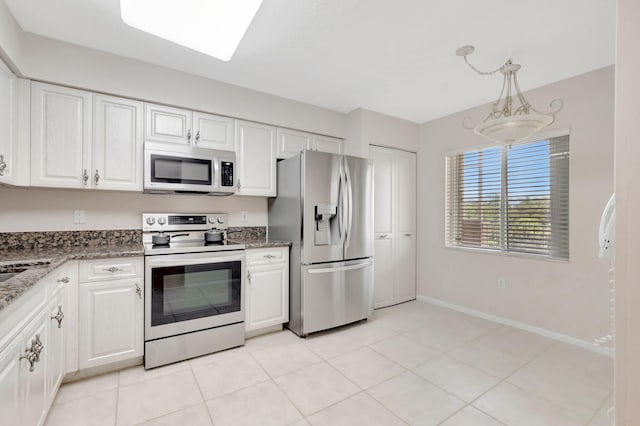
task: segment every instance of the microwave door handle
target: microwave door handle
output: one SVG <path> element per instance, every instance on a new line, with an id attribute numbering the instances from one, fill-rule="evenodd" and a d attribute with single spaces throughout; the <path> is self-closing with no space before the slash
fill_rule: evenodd
<path id="1" fill-rule="evenodd" d="M 214 159 L 216 160 L 213 160 L 214 176 L 213 183 L 214 181 L 214 190 L 216 190 L 221 187 L 222 183 L 221 181 L 220 168 L 220 162 L 218 159 Z"/>

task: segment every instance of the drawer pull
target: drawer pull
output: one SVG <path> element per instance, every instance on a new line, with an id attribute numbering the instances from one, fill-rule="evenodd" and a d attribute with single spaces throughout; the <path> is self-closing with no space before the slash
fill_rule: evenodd
<path id="1" fill-rule="evenodd" d="M 62 306 L 60 305 L 58 305 L 58 311 L 56 315 L 55 316 L 51 316 L 50 319 L 54 319 L 57 320 L 58 324 L 58 328 L 61 328 L 62 326 L 62 322 L 64 318 L 64 314 L 62 310 Z"/>
<path id="2" fill-rule="evenodd" d="M 30 363 L 29 371 L 32 372 L 35 370 L 35 363 L 40 362 L 40 355 L 44 347 L 40 340 L 40 335 L 36 334 L 34 339 L 31 342 L 31 348 L 25 349 L 25 355 L 20 356 L 19 360 L 25 359 Z"/>
<path id="3" fill-rule="evenodd" d="M 268 255 L 264 255 L 263 257 L 269 259 L 277 258 L 275 257 L 277 256 L 270 254 L 266 254 Z"/>
<path id="4" fill-rule="evenodd" d="M 70 278 L 66 276 L 64 277 L 63 277 L 57 280 L 58 283 L 65 283 L 65 284 L 70 282 Z"/>
<path id="5" fill-rule="evenodd" d="M 123 271 L 123 269 L 113 266 L 112 266 L 108 268 L 103 269 L 106 271 L 113 273 L 120 271 Z"/>

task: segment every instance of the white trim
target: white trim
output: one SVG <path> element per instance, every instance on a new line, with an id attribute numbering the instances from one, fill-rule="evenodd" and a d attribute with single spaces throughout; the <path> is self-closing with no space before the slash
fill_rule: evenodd
<path id="1" fill-rule="evenodd" d="M 612 358 L 614 357 L 614 353 L 613 349 L 599 346 L 593 342 L 586 341 L 566 335 L 505 318 L 475 310 L 462 306 L 454 304 L 434 298 L 422 295 L 417 295 L 416 300 L 422 302 L 429 303 L 446 308 L 465 313 L 469 315 L 488 320 L 523 330 L 566 343 L 577 346 L 590 351 Z"/>

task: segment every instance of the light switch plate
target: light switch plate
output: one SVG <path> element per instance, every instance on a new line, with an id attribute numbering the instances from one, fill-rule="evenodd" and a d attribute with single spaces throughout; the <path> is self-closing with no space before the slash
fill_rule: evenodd
<path id="1" fill-rule="evenodd" d="M 84 224 L 86 219 L 84 210 L 74 210 L 74 223 L 77 224 Z"/>

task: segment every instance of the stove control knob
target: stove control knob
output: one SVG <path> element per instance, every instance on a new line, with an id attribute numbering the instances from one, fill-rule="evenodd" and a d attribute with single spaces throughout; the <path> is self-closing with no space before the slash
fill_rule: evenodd
<path id="1" fill-rule="evenodd" d="M 166 222 L 166 218 L 162 217 L 159 217 L 158 220 L 158 224 L 160 225 L 164 225 Z"/>
<path id="2" fill-rule="evenodd" d="M 153 225 L 155 223 L 155 219 L 153 217 L 149 217 L 146 219 L 146 223 L 149 225 Z"/>
<path id="3" fill-rule="evenodd" d="M 219 217 L 218 216 L 217 221 L 219 224 L 224 224 L 225 220 L 224 217 Z"/>
<path id="4" fill-rule="evenodd" d="M 216 221 L 215 217 L 210 217 L 209 216 L 208 221 L 210 224 L 214 224 Z"/>

